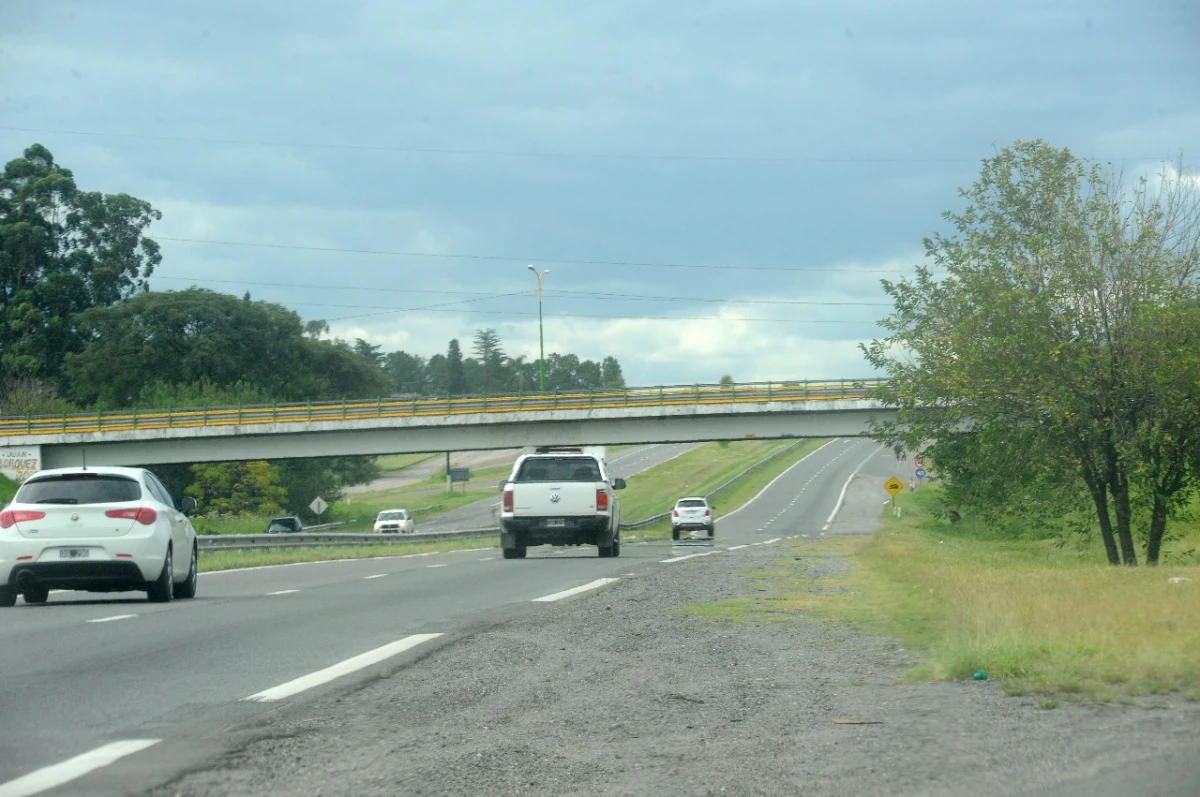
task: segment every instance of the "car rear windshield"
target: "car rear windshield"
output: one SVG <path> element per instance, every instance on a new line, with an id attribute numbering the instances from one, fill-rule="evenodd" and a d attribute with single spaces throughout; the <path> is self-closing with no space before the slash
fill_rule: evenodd
<path id="1" fill-rule="evenodd" d="M 142 490 L 138 481 L 127 477 L 110 474 L 80 473 L 48 476 L 25 482 L 16 495 L 15 502 L 30 504 L 62 504 L 77 505 L 129 502 L 141 500 Z"/>
<path id="2" fill-rule="evenodd" d="M 678 507 L 704 507 L 707 503 L 701 499 L 682 499 L 677 504 Z"/>
<path id="3" fill-rule="evenodd" d="M 520 482 L 543 482 L 547 481 L 562 482 L 570 481 L 581 482 L 596 482 L 601 480 L 600 469 L 596 460 L 588 458 L 555 457 L 530 459 L 523 463 L 515 481 Z"/>
<path id="4" fill-rule="evenodd" d="M 406 519 L 406 514 L 402 511 L 396 511 L 394 512 L 384 512 L 379 515 L 378 520 L 381 521 L 398 521 Z"/>

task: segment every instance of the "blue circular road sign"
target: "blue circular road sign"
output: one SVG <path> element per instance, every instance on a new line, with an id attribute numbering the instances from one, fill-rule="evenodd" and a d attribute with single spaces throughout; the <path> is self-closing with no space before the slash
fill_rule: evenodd
<path id="1" fill-rule="evenodd" d="M 926 474 L 925 468 L 918 468 L 916 471 L 916 475 L 918 479 L 923 479 Z"/>

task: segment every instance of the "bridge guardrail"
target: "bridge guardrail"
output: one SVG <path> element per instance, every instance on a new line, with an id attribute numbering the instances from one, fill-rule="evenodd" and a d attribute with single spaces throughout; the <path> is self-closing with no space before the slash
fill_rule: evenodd
<path id="1" fill-rule="evenodd" d="M 844 379 L 840 380 L 761 382 L 720 385 L 661 386 L 599 391 L 545 394 L 432 398 L 357 400 L 353 401 L 135 410 L 0 418 L 0 435 L 21 435 L 258 425 L 368 419 L 530 411 L 535 412 L 657 406 L 699 406 L 715 404 L 746 404 L 864 397 L 885 380 L 875 379 Z"/>

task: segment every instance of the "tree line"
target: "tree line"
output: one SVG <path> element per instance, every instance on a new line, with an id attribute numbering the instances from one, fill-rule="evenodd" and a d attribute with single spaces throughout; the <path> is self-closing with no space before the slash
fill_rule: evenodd
<path id="1" fill-rule="evenodd" d="M 1166 163 L 1157 177 L 1133 179 L 1110 164 L 1084 160 L 1042 141 L 1017 142 L 984 161 L 978 181 L 960 192 L 965 208 L 944 214 L 951 230 L 925 240 L 928 263 L 911 279 L 882 283 L 895 308 L 881 323 L 889 334 L 863 347 L 866 358 L 890 378 L 877 397 L 898 410 L 896 421 L 875 424 L 874 437 L 902 454 L 926 449 L 943 480 L 946 509 L 976 512 L 1012 533 L 1099 534 L 1110 564 L 1158 563 L 1173 520 L 1187 514 L 1200 486 L 1200 179 L 1182 163 Z"/>
<path id="2" fill-rule="evenodd" d="M 0 178 L 0 414 L 16 416 L 119 409 L 216 406 L 369 398 L 393 395 L 446 396 L 536 390 L 538 362 L 506 355 L 494 329 L 475 332 L 471 357 L 464 357 L 458 340 L 451 340 L 446 353 L 426 358 L 401 351 L 386 353 L 367 341 L 330 339 L 325 321 L 305 319 L 281 305 L 194 287 L 181 291 L 150 292 L 148 281 L 163 258 L 148 229 L 162 215 L 147 202 L 129 195 L 81 191 L 73 174 L 37 143 L 6 164 Z M 262 463 L 213 463 L 154 467 L 175 492 L 196 495 L 206 510 L 307 513 L 307 506 L 318 494 L 332 504 L 345 486 L 368 482 L 379 474 L 373 457 L 335 457 Z M 624 386 L 620 365 L 612 356 L 596 362 L 557 352 L 546 357 L 548 391 Z"/>

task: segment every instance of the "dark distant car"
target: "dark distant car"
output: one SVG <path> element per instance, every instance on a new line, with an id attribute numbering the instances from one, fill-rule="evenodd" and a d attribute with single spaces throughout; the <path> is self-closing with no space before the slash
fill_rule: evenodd
<path id="1" fill-rule="evenodd" d="M 302 525 L 299 517 L 279 517 L 271 519 L 266 531 L 267 534 L 283 533 L 297 533 L 302 531 Z"/>

